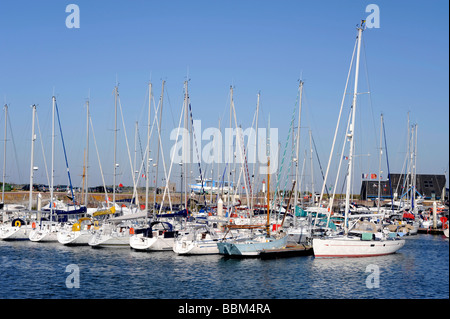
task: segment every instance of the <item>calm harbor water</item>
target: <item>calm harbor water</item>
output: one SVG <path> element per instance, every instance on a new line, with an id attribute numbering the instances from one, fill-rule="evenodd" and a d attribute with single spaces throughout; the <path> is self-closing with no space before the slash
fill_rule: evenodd
<path id="1" fill-rule="evenodd" d="M 130 249 L 96 249 L 89 247 L 67 247 L 57 243 L 11 242 L 0 241 L 0 299 L 182 299 L 449 299 L 449 240 L 443 236 L 419 234 L 408 238 L 405 246 L 395 254 L 379 257 L 343 259 L 318 259 L 311 256 L 304 256 L 266 260 L 256 259 L 227 259 L 219 255 L 207 256 L 179 256 L 171 252 L 137 252 Z M 79 288 L 69 288 L 77 284 Z"/>

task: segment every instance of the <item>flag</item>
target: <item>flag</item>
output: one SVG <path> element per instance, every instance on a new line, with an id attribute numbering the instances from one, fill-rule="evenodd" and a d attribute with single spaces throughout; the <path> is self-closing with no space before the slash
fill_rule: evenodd
<path id="1" fill-rule="evenodd" d="M 368 178 L 368 174 L 364 174 L 363 172 L 362 177 L 362 179 L 367 179 Z"/>
<path id="2" fill-rule="evenodd" d="M 377 175 L 372 173 L 371 175 L 371 179 L 376 179 L 377 177 Z"/>
<path id="3" fill-rule="evenodd" d="M 345 160 L 348 160 L 348 156 L 343 156 L 344 161 Z"/>

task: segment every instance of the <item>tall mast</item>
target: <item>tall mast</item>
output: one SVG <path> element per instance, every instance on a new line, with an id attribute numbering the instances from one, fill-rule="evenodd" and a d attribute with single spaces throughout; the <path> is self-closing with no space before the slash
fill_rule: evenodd
<path id="1" fill-rule="evenodd" d="M 229 156 L 230 156 L 229 160 L 231 160 L 229 167 L 228 182 L 227 203 L 228 208 L 229 206 L 229 213 L 231 216 L 232 208 L 232 204 L 231 206 L 229 202 L 230 200 L 230 192 L 234 187 L 234 182 L 232 188 L 230 182 L 230 177 L 232 173 L 232 162 L 234 165 L 234 153 L 232 135 L 232 114 L 233 94 L 233 88 L 234 87 L 230 86 L 230 112 L 229 131 L 230 131 L 229 148 L 228 152 L 230 153 Z"/>
<path id="2" fill-rule="evenodd" d="M 116 176 L 117 164 L 116 160 L 117 152 L 117 102 L 118 88 L 116 84 L 114 91 L 115 93 L 115 119 L 114 138 L 114 165 L 113 184 L 113 204 L 115 205 L 116 185 Z"/>
<path id="3" fill-rule="evenodd" d="M 185 87 L 185 95 L 184 99 L 185 107 L 184 121 L 183 142 L 183 152 L 182 150 L 183 158 L 183 164 L 184 172 L 183 176 L 184 180 L 184 198 L 185 208 L 188 212 L 188 204 L 187 206 L 188 201 L 187 196 L 188 196 L 187 189 L 188 171 L 187 167 L 189 161 L 189 157 L 188 148 L 190 145 L 188 142 L 188 138 L 190 137 L 188 129 L 188 82 L 187 79 L 184 83 Z"/>
<path id="4" fill-rule="evenodd" d="M 54 152 L 55 144 L 54 146 L 55 140 L 55 117 L 56 99 L 54 95 L 52 98 L 52 141 L 51 162 L 51 179 L 50 184 L 51 182 L 50 191 L 50 209 L 51 217 L 52 219 L 53 211 L 53 202 L 54 182 Z"/>
<path id="5" fill-rule="evenodd" d="M 311 174 L 311 187 L 312 201 L 312 205 L 314 205 L 315 201 L 315 194 L 314 183 L 313 164 L 313 158 L 312 139 L 312 133 L 310 129 L 309 131 L 310 149 L 310 156 Z"/>
<path id="6" fill-rule="evenodd" d="M 145 210 L 148 211 L 148 203 L 149 183 L 150 176 L 149 174 L 150 168 L 149 170 L 150 160 L 150 141 L 151 121 L 151 109 L 152 89 L 152 84 L 150 81 L 149 86 L 149 98 L 148 117 L 147 138 L 147 148 L 146 169 L 146 174 L 145 172 L 146 178 L 146 187 L 145 206 Z"/>
<path id="7" fill-rule="evenodd" d="M 3 173 L 2 192 L 2 203 L 4 203 L 4 197 L 5 183 L 6 165 L 6 152 L 7 146 L 6 148 L 7 138 L 7 122 L 8 110 L 8 106 L 6 103 L 4 107 L 5 109 L 5 121 L 4 140 L 4 149 L 3 168 Z"/>
<path id="8" fill-rule="evenodd" d="M 298 177 L 299 155 L 300 135 L 301 119 L 302 101 L 303 81 L 300 80 L 299 87 L 300 94 L 299 107 L 299 111 L 298 124 L 296 142 L 296 161 L 295 166 L 296 164 L 295 171 L 295 185 L 294 204 L 294 209 L 297 204 L 298 200 L 298 194 L 299 188 Z"/>
<path id="9" fill-rule="evenodd" d="M 377 208 L 377 212 L 378 214 L 380 210 L 381 194 L 381 168 L 382 150 L 382 141 L 383 123 L 383 114 L 381 114 L 380 131 L 380 141 L 379 160 L 378 181 L 378 195 Z"/>
<path id="10" fill-rule="evenodd" d="M 255 185 L 254 182 L 255 170 L 257 165 L 258 149 L 258 123 L 259 115 L 260 97 L 260 93 L 258 93 L 257 98 L 256 118 L 255 133 L 255 162 L 253 166 L 252 179 L 251 185 Z M 251 200 L 250 207 L 250 211 L 253 212 L 253 211 L 254 191 L 252 187 Z M 252 213 L 251 216 L 253 215 Z"/>
<path id="11" fill-rule="evenodd" d="M 413 186 L 412 191 L 413 193 L 411 197 L 411 206 L 413 213 L 416 209 L 415 197 L 416 193 L 416 168 L 417 160 L 416 162 L 417 156 L 417 124 L 415 124 L 414 127 L 414 132 L 415 138 L 414 143 L 414 157 L 412 175 L 412 180 Z"/>
<path id="12" fill-rule="evenodd" d="M 85 179 L 85 196 L 84 203 L 87 208 L 88 202 L 88 195 L 89 191 L 88 186 L 88 177 L 89 157 L 89 120 L 90 116 L 89 105 L 89 100 L 87 100 L 86 103 L 87 112 L 86 119 L 87 126 L 86 145 L 86 161 L 85 168 L 86 166 Z"/>
<path id="13" fill-rule="evenodd" d="M 267 215 L 266 228 L 267 236 L 271 235 L 270 234 L 270 114 L 269 114 L 267 131 L 266 142 L 266 155 L 268 160 L 267 165 Z"/>
<path id="14" fill-rule="evenodd" d="M 159 160 L 160 148 L 162 147 L 161 142 L 161 126 L 162 112 L 163 104 L 164 86 L 165 82 L 163 79 L 162 83 L 162 87 L 160 99 L 160 108 L 159 106 L 160 112 L 159 118 L 158 133 L 158 144 L 156 162 L 155 184 L 154 191 L 154 206 L 155 208 L 157 191 L 158 180 Z"/>
<path id="15" fill-rule="evenodd" d="M 32 125 L 31 146 L 31 157 L 30 172 L 30 176 L 29 197 L 29 209 L 31 212 L 32 208 L 32 195 L 33 185 L 34 165 L 34 143 L 36 139 L 35 130 L 35 121 L 36 109 L 36 105 L 32 104 Z"/>
<path id="16" fill-rule="evenodd" d="M 347 226 L 350 201 L 351 184 L 352 176 L 353 155 L 354 149 L 354 134 L 355 126 L 356 106 L 358 83 L 359 69 L 360 53 L 362 33 L 364 26 L 364 20 L 358 28 L 358 36 L 357 51 L 355 71 L 355 76 L 353 96 L 352 107 L 352 113 L 351 122 L 347 136 L 350 141 L 349 157 L 348 164 L 348 171 L 346 185 L 345 213 L 345 222 L 344 226 L 345 234 L 347 234 L 348 230 L 348 224 Z"/>
<path id="17" fill-rule="evenodd" d="M 268 156 L 268 161 L 267 166 L 268 170 L 267 175 L 267 215 L 266 228 L 267 236 L 271 235 L 270 234 L 270 156 Z"/>

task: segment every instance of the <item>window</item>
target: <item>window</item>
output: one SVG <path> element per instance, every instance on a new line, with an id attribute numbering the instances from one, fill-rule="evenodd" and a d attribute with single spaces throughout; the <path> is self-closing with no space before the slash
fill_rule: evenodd
<path id="1" fill-rule="evenodd" d="M 430 181 L 424 181 L 424 187 L 427 188 L 433 188 L 433 181 L 429 180 Z"/>

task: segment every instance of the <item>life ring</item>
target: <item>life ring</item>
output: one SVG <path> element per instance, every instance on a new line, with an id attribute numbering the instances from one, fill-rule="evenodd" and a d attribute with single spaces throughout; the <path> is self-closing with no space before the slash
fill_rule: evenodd
<path id="1" fill-rule="evenodd" d="M 131 235 L 135 234 L 135 232 L 134 228 L 130 228 L 129 232 Z"/>
<path id="2" fill-rule="evenodd" d="M 14 224 L 15 227 L 21 227 L 21 223 L 22 224 L 20 220 L 16 220 Z"/>
<path id="3" fill-rule="evenodd" d="M 34 221 L 32 224 L 32 229 L 35 229 L 36 228 L 36 224 Z"/>
<path id="4" fill-rule="evenodd" d="M 448 229 L 449 225 L 448 227 L 448 224 L 443 224 L 443 229 Z"/>
<path id="5" fill-rule="evenodd" d="M 73 231 L 80 231 L 81 228 L 79 223 L 75 223 L 74 225 L 73 223 L 72 230 Z"/>

